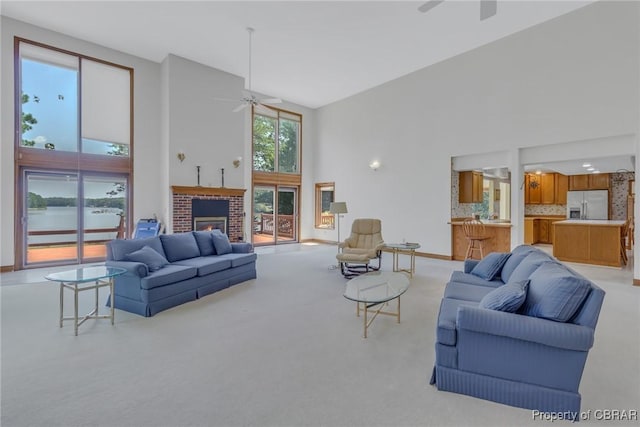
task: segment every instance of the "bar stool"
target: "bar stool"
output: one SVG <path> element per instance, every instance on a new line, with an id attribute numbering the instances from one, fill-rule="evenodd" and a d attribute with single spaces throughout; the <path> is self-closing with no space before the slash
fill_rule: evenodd
<path id="1" fill-rule="evenodd" d="M 463 223 L 463 231 L 468 244 L 465 259 L 473 258 L 473 252 L 479 252 L 480 259 L 484 258 L 483 247 L 483 243 L 492 237 L 486 235 L 484 224 L 480 220 L 470 219 L 465 219 Z"/>

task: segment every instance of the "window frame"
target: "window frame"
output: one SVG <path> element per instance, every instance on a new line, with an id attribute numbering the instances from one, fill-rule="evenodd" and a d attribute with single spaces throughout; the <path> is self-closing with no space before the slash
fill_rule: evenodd
<path id="1" fill-rule="evenodd" d="M 28 169 L 38 169 L 50 171 L 105 174 L 117 174 L 126 176 L 128 184 L 126 210 L 126 220 L 125 229 L 131 232 L 134 207 L 134 96 L 134 69 L 126 66 L 20 37 L 14 35 L 14 212 L 16 220 L 14 222 L 15 250 L 14 269 L 18 270 L 26 268 L 39 267 L 39 265 L 27 264 L 24 255 L 27 242 L 20 218 L 25 217 L 23 198 L 23 189 L 25 184 L 23 180 L 23 170 Z M 77 57 L 80 65 L 82 58 L 129 71 L 129 156 L 120 156 L 84 153 L 81 150 L 82 143 L 81 136 L 82 123 L 78 121 L 78 151 L 62 151 L 37 148 L 22 145 L 21 112 L 22 73 L 20 47 L 21 42 L 27 44 Z M 82 111 L 82 93 L 78 91 L 78 112 Z M 80 87 L 81 73 L 77 83 Z M 61 266 L 69 262 L 59 262 Z"/>
<path id="2" fill-rule="evenodd" d="M 322 229 L 331 230 L 335 229 L 334 214 L 331 215 L 332 220 L 330 225 L 323 224 L 322 215 L 322 196 L 323 188 L 332 187 L 333 197 L 332 203 L 335 201 L 335 182 L 321 182 L 315 184 L 315 216 L 314 227 L 317 229 Z"/>
<path id="3" fill-rule="evenodd" d="M 260 107 L 253 106 L 251 113 L 251 133 L 252 137 L 251 141 L 252 151 L 252 173 L 295 175 L 302 175 L 302 114 L 270 106 L 261 105 Z M 256 170 L 254 166 L 255 146 L 254 124 L 256 115 L 269 118 L 275 120 L 274 151 L 274 170 L 270 171 Z M 280 171 L 280 134 L 281 120 L 288 120 L 298 123 L 296 164 L 296 172 L 286 172 Z M 263 112 L 267 110 L 274 113 L 271 115 Z"/>

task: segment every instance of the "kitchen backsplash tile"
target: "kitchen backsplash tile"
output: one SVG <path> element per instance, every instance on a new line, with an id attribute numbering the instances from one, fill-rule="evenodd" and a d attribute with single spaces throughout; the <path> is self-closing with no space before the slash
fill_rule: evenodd
<path id="1" fill-rule="evenodd" d="M 552 205 L 530 204 L 525 204 L 525 215 L 543 215 L 541 216 L 554 215 L 552 216 L 559 215 L 566 216 L 566 205 Z"/>
<path id="2" fill-rule="evenodd" d="M 611 194 L 611 207 L 612 211 L 610 216 L 612 220 L 627 220 L 627 203 L 628 189 L 629 185 L 627 181 L 635 179 L 635 172 L 624 172 L 622 173 L 611 173 L 611 183 L 612 187 Z"/>

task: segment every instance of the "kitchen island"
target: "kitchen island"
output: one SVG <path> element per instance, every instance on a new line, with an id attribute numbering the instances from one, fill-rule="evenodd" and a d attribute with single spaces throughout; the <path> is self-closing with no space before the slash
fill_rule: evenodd
<path id="1" fill-rule="evenodd" d="M 553 254 L 558 260 L 573 262 L 618 267 L 622 266 L 623 262 L 620 249 L 622 228 L 626 222 L 621 220 L 566 220 L 553 222 L 554 231 Z"/>
<path id="2" fill-rule="evenodd" d="M 485 256 L 491 252 L 510 252 L 511 248 L 511 223 L 507 220 L 481 220 L 485 226 L 486 235 L 491 238 L 484 242 L 483 251 Z M 452 233 L 452 260 L 464 260 L 468 245 L 468 242 L 465 237 L 463 229 L 463 218 L 454 218 L 450 221 Z M 474 254 L 473 258 L 478 259 L 478 254 Z"/>

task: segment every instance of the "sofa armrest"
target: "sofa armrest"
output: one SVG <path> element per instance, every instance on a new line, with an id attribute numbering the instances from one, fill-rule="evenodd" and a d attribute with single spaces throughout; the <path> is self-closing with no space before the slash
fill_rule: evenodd
<path id="1" fill-rule="evenodd" d="M 253 247 L 251 243 L 245 242 L 241 242 L 243 243 L 231 243 L 232 251 L 232 253 L 249 253 L 253 252 Z"/>
<path id="2" fill-rule="evenodd" d="M 479 260 L 470 259 L 466 259 L 464 262 L 464 273 L 470 273 L 473 268 L 479 263 Z"/>
<path id="3" fill-rule="evenodd" d="M 578 351 L 587 351 L 592 347 L 594 340 L 594 330 L 588 327 L 569 323 L 562 323 L 540 318 L 468 306 L 459 306 L 457 313 L 457 328 L 466 330 L 511 338 L 518 340 L 533 342 L 562 349 Z"/>
<path id="4" fill-rule="evenodd" d="M 130 275 L 141 278 L 148 276 L 148 268 L 146 264 L 138 262 L 124 261 L 120 261 L 108 260 L 104 263 L 108 267 L 117 267 L 126 269 L 127 271 L 126 275 Z"/>

